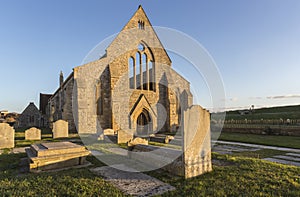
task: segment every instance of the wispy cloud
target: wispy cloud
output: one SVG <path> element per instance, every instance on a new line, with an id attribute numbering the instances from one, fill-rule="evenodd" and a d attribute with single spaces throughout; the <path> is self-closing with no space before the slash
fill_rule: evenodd
<path id="1" fill-rule="evenodd" d="M 268 99 L 283 99 L 296 98 L 300 98 L 300 94 L 296 94 L 298 95 L 283 95 L 271 96 L 265 97 Z"/>
<path id="2" fill-rule="evenodd" d="M 232 98 L 225 98 L 221 100 L 224 101 L 229 101 L 234 102 L 238 101 L 238 98 L 234 97 Z"/>
<path id="3" fill-rule="evenodd" d="M 250 100 L 258 100 L 263 99 L 263 97 L 249 97 Z"/>

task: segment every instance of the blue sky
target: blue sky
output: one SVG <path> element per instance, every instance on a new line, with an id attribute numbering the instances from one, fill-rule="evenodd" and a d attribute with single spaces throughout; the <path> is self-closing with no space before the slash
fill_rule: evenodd
<path id="1" fill-rule="evenodd" d="M 73 67 L 79 66 L 84 58 L 91 49 L 105 38 L 120 31 L 137 9 L 139 4 L 142 5 L 153 25 L 173 28 L 183 32 L 194 38 L 206 48 L 216 63 L 224 82 L 226 97 L 226 109 L 249 107 L 253 104 L 257 107 L 296 104 L 300 104 L 300 11 L 300 1 L 296 0 L 281 1 L 277 0 L 255 0 L 201 1 L 197 0 L 185 1 L 168 0 L 160 1 L 155 0 L 151 1 L 124 0 L 112 1 L 90 1 L 68 0 L 61 1 L 15 0 L 7 1 L 1 0 L 0 5 L 0 71 L 1 75 L 0 98 L 0 110 L 6 109 L 10 111 L 21 112 L 32 101 L 38 105 L 39 93 L 53 93 L 58 85 L 58 76 L 61 69 L 66 76 L 71 73 Z M 197 102 L 207 108 L 211 108 L 210 103 L 207 99 L 207 89 L 199 93 Z M 173 62 L 174 69 L 180 68 L 182 62 Z M 193 87 L 197 88 L 197 79 L 190 79 Z M 189 76 L 189 71 L 185 71 L 184 75 Z M 200 79 L 199 83 L 204 83 Z"/>

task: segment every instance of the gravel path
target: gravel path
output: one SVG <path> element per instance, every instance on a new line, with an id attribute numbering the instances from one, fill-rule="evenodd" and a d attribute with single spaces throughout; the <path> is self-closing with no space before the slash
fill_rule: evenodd
<path id="1" fill-rule="evenodd" d="M 92 172 L 98 175 L 105 177 L 106 180 L 110 182 L 125 193 L 130 195 L 137 196 L 150 196 L 162 194 L 168 191 L 176 190 L 174 189 L 176 188 L 172 186 L 157 179 L 143 173 L 139 172 L 130 172 L 135 170 L 130 168 L 122 164 L 115 166 L 117 169 L 113 166 L 110 167 L 108 166 L 99 167 L 91 169 Z M 123 169 L 124 171 L 118 169 Z"/>

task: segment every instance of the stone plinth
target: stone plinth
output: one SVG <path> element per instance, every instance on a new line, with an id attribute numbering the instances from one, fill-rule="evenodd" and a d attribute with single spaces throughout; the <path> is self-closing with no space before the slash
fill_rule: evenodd
<path id="1" fill-rule="evenodd" d="M 34 127 L 31 128 L 26 130 L 25 133 L 25 140 L 41 140 L 41 130 Z"/>
<path id="2" fill-rule="evenodd" d="M 0 149 L 5 148 L 13 148 L 14 146 L 14 140 L 15 130 L 10 126 L 8 125 L 10 124 L 4 123 L 0 123 Z"/>
<path id="3" fill-rule="evenodd" d="M 53 123 L 53 128 L 52 133 L 53 131 L 53 136 L 54 140 L 56 138 L 63 138 L 68 137 L 68 122 L 63 120 L 59 120 Z"/>
<path id="4" fill-rule="evenodd" d="M 31 172 L 51 170 L 54 169 L 58 169 L 73 166 L 82 165 L 85 163 L 85 159 L 90 153 L 84 146 L 78 145 L 71 142 L 52 142 L 48 143 L 44 143 L 31 145 L 30 148 L 25 149 L 28 157 L 29 163 L 29 167 Z"/>
<path id="5" fill-rule="evenodd" d="M 132 139 L 133 139 L 133 133 L 129 131 L 121 130 L 119 130 L 117 136 L 117 142 L 118 144 L 125 143 L 126 143 Z"/>

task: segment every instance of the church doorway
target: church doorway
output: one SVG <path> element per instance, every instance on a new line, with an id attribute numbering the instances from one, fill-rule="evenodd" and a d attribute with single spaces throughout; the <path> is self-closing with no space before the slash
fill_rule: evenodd
<path id="1" fill-rule="evenodd" d="M 138 136 L 142 136 L 149 135 L 152 131 L 152 121 L 150 115 L 148 111 L 144 109 L 140 114 L 137 119 L 136 123 L 137 127 L 136 128 L 136 133 Z"/>

